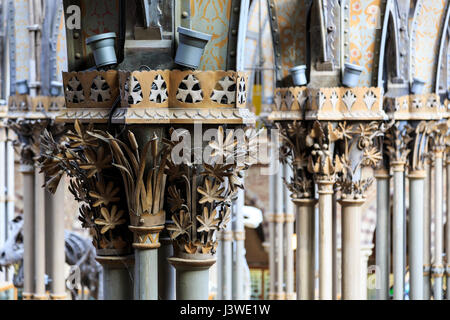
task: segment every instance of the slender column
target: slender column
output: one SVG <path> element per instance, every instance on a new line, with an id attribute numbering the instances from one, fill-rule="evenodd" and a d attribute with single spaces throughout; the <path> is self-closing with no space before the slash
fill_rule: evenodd
<path id="1" fill-rule="evenodd" d="M 342 298 L 345 300 L 356 300 L 361 298 L 360 285 L 359 283 L 361 279 L 361 226 L 361 207 L 364 203 L 365 199 L 348 199 L 344 198 L 339 201 L 341 205 L 342 219 L 342 291 Z"/>
<path id="2" fill-rule="evenodd" d="M 15 207 L 14 203 L 15 195 L 15 153 L 13 143 L 15 135 L 11 129 L 7 129 L 8 140 L 6 144 L 6 182 L 7 188 L 6 193 L 6 218 L 7 224 L 14 218 L 15 214 Z M 7 281 L 12 282 L 13 280 L 14 270 L 12 266 L 6 270 Z M 9 237 L 9 230 L 7 227 L 6 232 L 6 236 Z"/>
<path id="3" fill-rule="evenodd" d="M 286 279 L 286 300 L 295 300 L 294 285 L 294 253 L 292 245 L 292 242 L 294 230 L 295 215 L 294 214 L 294 203 L 292 202 L 288 188 L 284 185 L 284 203 L 286 208 L 285 219 L 285 244 L 286 242 L 285 251 L 286 257 L 285 261 Z M 292 175 L 292 168 L 288 165 L 284 165 L 285 171 L 285 180 L 290 182 Z"/>
<path id="4" fill-rule="evenodd" d="M 447 261 L 446 268 L 446 284 L 447 282 L 446 299 L 450 301 L 450 290 L 449 286 L 450 282 L 450 157 L 448 153 L 447 152 L 446 162 L 447 180 L 446 185 L 447 189 L 446 196 L 446 211 L 447 215 L 446 226 L 446 257 Z"/>
<path id="5" fill-rule="evenodd" d="M 389 186 L 390 176 L 388 170 L 384 169 L 380 169 L 375 172 L 375 176 L 377 183 L 377 214 L 376 237 L 376 264 L 378 268 L 376 276 L 377 277 L 376 281 L 380 286 L 377 290 L 377 299 L 382 300 L 389 300 L 389 276 L 390 272 L 389 265 L 390 247 L 389 243 L 390 225 L 390 190 Z"/>
<path id="6" fill-rule="evenodd" d="M 280 169 L 276 175 L 276 181 L 275 179 L 277 193 L 276 194 L 276 211 L 274 216 L 275 228 L 275 249 L 276 283 L 276 287 L 275 300 L 285 300 L 284 283 L 284 248 L 283 244 L 284 236 L 283 237 L 284 231 L 284 204 L 283 189 L 284 187 L 282 177 L 282 173 Z M 279 169 L 283 168 L 280 164 Z"/>
<path id="7" fill-rule="evenodd" d="M 159 233 L 163 228 L 163 226 L 143 227 L 129 226 L 129 228 L 135 235 L 135 242 L 133 246 L 135 250 L 135 268 L 134 291 L 135 300 L 158 300 L 158 248 L 162 245 L 158 242 L 150 242 L 150 239 L 159 239 Z M 146 239 L 144 244 L 141 239 Z"/>
<path id="8" fill-rule="evenodd" d="M 434 300 L 441 300 L 442 298 L 443 263 L 442 257 L 443 249 L 443 201 L 442 197 L 443 189 L 443 152 L 437 151 L 435 154 L 435 174 L 434 178 L 435 186 L 434 200 L 435 204 L 435 240 L 434 244 L 435 248 L 434 262 L 432 267 L 432 271 L 434 280 L 434 288 L 433 292 Z"/>
<path id="9" fill-rule="evenodd" d="M 236 212 L 234 227 L 234 238 L 236 247 L 235 254 L 236 256 L 233 275 L 234 280 L 233 287 L 233 300 L 242 300 L 244 295 L 244 270 L 245 248 L 245 233 L 243 217 L 243 210 L 245 199 L 244 190 L 239 189 L 238 193 L 238 197 L 235 204 Z"/>
<path id="10" fill-rule="evenodd" d="M 97 256 L 96 259 L 103 267 L 103 286 L 104 300 L 133 300 L 133 290 L 132 267 L 134 263 L 134 256 L 128 256 L 122 257 L 120 256 Z"/>
<path id="11" fill-rule="evenodd" d="M 373 245 L 371 244 L 372 245 L 367 245 L 361 248 L 361 252 L 360 256 L 361 260 L 361 270 L 360 291 L 360 300 L 367 300 L 368 298 L 368 288 L 367 284 L 368 266 L 369 257 L 372 255 Z"/>
<path id="12" fill-rule="evenodd" d="M 0 248 L 3 248 L 4 246 L 7 235 L 8 218 L 6 212 L 6 164 L 6 129 L 0 123 Z M 2 270 L 0 273 L 0 282 L 6 282 L 7 280 L 5 276 L 7 273 Z"/>
<path id="13" fill-rule="evenodd" d="M 221 231 L 217 231 L 216 235 L 218 244 L 217 251 L 216 250 L 217 260 L 216 270 L 217 280 L 217 292 L 216 299 L 219 300 L 223 300 L 223 232 Z"/>
<path id="14" fill-rule="evenodd" d="M 423 197 L 424 183 L 426 172 L 421 170 L 415 170 L 408 175 L 410 184 L 409 187 L 410 195 L 409 199 L 410 203 L 409 208 L 409 228 L 408 239 L 410 276 L 410 300 L 423 300 L 423 221 L 424 199 Z"/>
<path id="15" fill-rule="evenodd" d="M 51 279 L 51 286 L 50 295 L 51 299 L 57 300 L 66 298 L 65 283 L 64 271 L 65 255 L 64 219 L 64 195 L 65 185 L 63 180 L 61 180 L 54 196 L 47 192 L 49 200 L 46 204 L 46 210 L 49 217 L 49 225 L 51 232 L 47 232 L 49 243 L 48 247 L 50 250 L 47 255 L 49 259 L 50 270 L 49 275 Z"/>
<path id="16" fill-rule="evenodd" d="M 41 188 L 45 184 L 44 173 L 39 173 L 37 169 L 35 172 L 35 183 L 34 187 L 35 201 L 35 228 L 34 239 L 35 261 L 35 288 L 33 298 L 38 300 L 47 299 L 45 284 L 45 213 L 45 189 Z"/>
<path id="17" fill-rule="evenodd" d="M 319 205 L 319 300 L 332 300 L 332 203 L 333 187 L 334 181 L 326 180 L 318 181 Z"/>
<path id="18" fill-rule="evenodd" d="M 275 179 L 275 174 L 271 174 L 269 177 L 269 211 L 267 215 L 267 219 L 269 231 L 269 276 L 270 274 L 269 281 L 269 291 L 268 296 L 269 300 L 275 300 L 275 277 L 276 279 L 275 270 L 275 232 L 274 215 L 276 203 L 275 201 L 276 197 L 275 196 L 276 192 Z"/>
<path id="19" fill-rule="evenodd" d="M 286 300 L 294 300 L 296 296 L 294 290 L 294 254 L 292 244 L 294 229 L 295 215 L 292 213 L 287 213 L 285 217 L 285 224 L 286 246 L 285 248 L 286 252 L 285 268 L 286 272 Z"/>
<path id="20" fill-rule="evenodd" d="M 390 162 L 394 172 L 394 193 L 393 202 L 394 200 L 393 211 L 393 264 L 394 282 L 394 300 L 404 300 L 404 263 L 403 259 L 404 243 L 403 245 L 404 239 L 403 235 L 404 227 L 404 170 L 405 162 L 397 161 Z"/>
<path id="21" fill-rule="evenodd" d="M 275 214 L 271 213 L 267 215 L 267 219 L 269 227 L 269 283 L 269 291 L 268 296 L 269 300 L 274 300 L 275 298 L 275 232 L 274 215 Z"/>
<path id="22" fill-rule="evenodd" d="M 159 299 L 164 300 L 175 300 L 175 271 L 174 267 L 169 264 L 167 259 L 173 255 L 173 246 L 169 236 L 165 236 L 160 239 L 161 246 L 158 250 L 158 293 Z"/>
<path id="23" fill-rule="evenodd" d="M 232 225 L 231 223 L 227 225 L 227 229 L 223 233 L 223 256 L 222 254 L 223 260 L 223 269 L 222 288 L 223 286 L 222 299 L 225 300 L 232 300 L 232 272 L 233 268 L 232 251 L 233 233 L 232 230 Z"/>
<path id="24" fill-rule="evenodd" d="M 23 196 L 24 216 L 23 236 L 24 240 L 24 257 L 23 261 L 24 279 L 24 286 L 22 295 L 24 300 L 28 300 L 32 298 L 34 291 L 34 284 L 35 270 L 34 261 L 35 257 L 34 242 L 34 172 L 34 165 L 24 165 L 22 164 L 20 168 L 23 175 L 23 194 L 28 196 Z"/>
<path id="25" fill-rule="evenodd" d="M 332 285 L 333 295 L 333 300 L 338 300 L 339 292 L 340 288 L 339 287 L 340 282 L 339 279 L 339 274 L 341 267 L 338 262 L 338 247 L 337 249 L 338 241 L 338 230 L 337 207 L 337 202 L 336 193 L 333 194 L 332 217 L 332 260 L 333 262 L 332 266 L 333 272 L 333 281 Z"/>
<path id="26" fill-rule="evenodd" d="M 192 260 L 173 257 L 168 259 L 171 264 L 176 268 L 176 296 L 177 300 L 207 300 L 209 296 L 209 268 L 216 262 L 215 258 L 203 260 Z"/>
<path id="27" fill-rule="evenodd" d="M 427 157 L 425 163 L 425 167 L 426 175 L 424 183 L 424 209 L 423 232 L 423 298 L 425 300 L 429 300 L 431 295 L 430 266 L 431 268 L 431 219 L 432 201 L 433 203 L 432 194 L 432 161 L 431 157 Z"/>
<path id="28" fill-rule="evenodd" d="M 314 300 L 315 261 L 314 240 L 314 220 L 315 206 L 318 200 L 312 199 L 295 199 L 294 201 L 297 206 L 297 222 L 296 227 L 297 241 L 296 274 L 296 280 L 297 300 Z"/>

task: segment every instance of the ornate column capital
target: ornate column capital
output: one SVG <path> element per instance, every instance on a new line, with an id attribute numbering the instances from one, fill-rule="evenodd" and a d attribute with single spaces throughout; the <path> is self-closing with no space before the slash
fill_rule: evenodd
<path id="1" fill-rule="evenodd" d="M 390 174 L 388 169 L 384 168 L 374 169 L 374 177 L 377 179 L 387 179 L 391 178 L 391 174 Z"/>

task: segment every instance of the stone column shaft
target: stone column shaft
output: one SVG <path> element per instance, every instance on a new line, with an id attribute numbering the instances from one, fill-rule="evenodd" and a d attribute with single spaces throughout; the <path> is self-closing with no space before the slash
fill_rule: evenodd
<path id="1" fill-rule="evenodd" d="M 57 189 L 54 195 L 53 195 L 46 191 L 46 212 L 48 216 L 47 222 L 48 220 L 47 229 L 48 229 L 46 242 L 49 244 L 46 247 L 49 270 L 47 272 L 51 280 L 50 293 L 51 299 L 66 299 L 65 274 L 64 266 L 65 262 L 65 248 L 64 225 L 64 193 L 65 187 L 64 180 L 61 180 Z"/>
<path id="2" fill-rule="evenodd" d="M 392 162 L 391 165 L 394 172 L 394 194 L 393 199 L 394 203 L 392 236 L 393 240 L 393 262 L 394 284 L 394 300 L 404 300 L 404 272 L 405 268 L 403 259 L 404 249 L 404 171 L 405 162 Z"/>
<path id="3" fill-rule="evenodd" d="M 332 280 L 333 276 L 332 263 L 332 209 L 333 187 L 334 181 L 318 181 L 319 195 L 319 300 L 332 300 Z"/>
<path id="4" fill-rule="evenodd" d="M 132 269 L 134 262 L 134 256 L 97 256 L 97 261 L 103 266 L 103 286 L 104 300 L 133 300 L 133 276 Z"/>
<path id="5" fill-rule="evenodd" d="M 423 297 L 424 300 L 429 300 L 431 295 L 430 269 L 431 265 L 431 216 L 433 199 L 432 196 L 432 179 L 431 179 L 433 171 L 432 168 L 432 162 L 429 157 L 425 163 L 425 167 L 426 175 L 424 183 L 424 208 L 423 231 Z"/>
<path id="6" fill-rule="evenodd" d="M 169 264 L 167 259 L 173 255 L 173 248 L 172 241 L 168 238 L 161 238 L 160 240 L 161 246 L 158 250 L 158 293 L 159 299 L 166 300 L 176 300 L 175 289 L 175 270 L 173 266 Z"/>
<path id="7" fill-rule="evenodd" d="M 242 300 L 244 296 L 244 274 L 245 244 L 245 233 L 243 217 L 243 209 L 245 202 L 245 197 L 244 190 L 239 189 L 238 193 L 238 197 L 234 206 L 236 211 L 235 223 L 233 224 L 234 228 L 234 237 L 236 250 L 235 251 L 235 260 L 233 276 L 233 300 Z"/>
<path id="8" fill-rule="evenodd" d="M 284 215 L 285 217 L 284 210 L 285 209 L 284 202 L 284 194 L 283 192 L 284 186 L 282 178 L 283 177 L 282 170 L 283 166 L 279 164 L 279 169 L 275 176 L 275 186 L 276 190 L 275 197 L 275 201 L 276 209 L 274 217 L 275 227 L 275 266 L 276 270 L 275 285 L 276 292 L 275 293 L 275 300 L 284 300 L 285 296 L 284 283 L 285 285 L 284 276 L 285 271 L 284 264 Z"/>
<path id="9" fill-rule="evenodd" d="M 423 218 L 424 202 L 423 193 L 424 187 L 425 171 L 417 171 L 419 170 L 410 172 L 409 179 L 410 184 L 409 187 L 410 195 L 409 199 L 410 203 L 409 208 L 409 235 L 408 239 L 410 275 L 410 300 L 423 300 Z"/>
<path id="10" fill-rule="evenodd" d="M 363 198 L 359 200 L 353 199 L 342 199 L 338 202 L 341 204 L 342 211 L 342 298 L 345 300 L 357 300 L 361 298 L 360 286 L 361 276 L 361 207 L 364 202 Z"/>
<path id="11" fill-rule="evenodd" d="M 223 287 L 222 298 L 224 300 L 232 300 L 232 286 L 233 278 L 232 280 L 233 262 L 232 256 L 233 252 L 232 248 L 233 238 L 232 226 L 231 223 L 227 225 L 227 229 L 223 233 L 223 253 L 222 257 L 223 259 L 223 266 L 222 273 L 223 271 L 222 280 L 222 289 Z"/>
<path id="12" fill-rule="evenodd" d="M 389 241 L 390 237 L 390 178 L 389 172 L 385 169 L 381 169 L 376 171 L 375 176 L 377 180 L 377 214 L 376 237 L 376 264 L 378 267 L 379 274 L 376 274 L 376 282 L 380 285 L 377 289 L 377 300 L 389 300 L 389 280 L 390 268 L 389 264 L 390 256 L 390 245 Z"/>
<path id="13" fill-rule="evenodd" d="M 38 173 L 38 169 L 35 172 L 35 184 L 34 189 L 35 199 L 35 220 L 34 239 L 35 261 L 35 289 L 33 299 L 39 299 L 37 300 L 47 299 L 45 281 L 45 275 L 46 271 L 45 264 L 46 259 L 45 244 L 45 205 L 45 189 L 42 187 L 45 181 L 43 173 Z"/>
<path id="14" fill-rule="evenodd" d="M 286 287 L 286 300 L 295 300 L 294 285 L 294 253 L 292 245 L 294 230 L 295 215 L 294 212 L 294 204 L 291 199 L 290 192 L 286 186 L 284 186 L 284 202 L 286 210 L 285 211 L 285 253 Z M 291 181 L 293 174 L 292 170 L 290 166 L 286 164 L 284 168 L 285 181 Z"/>
<path id="15" fill-rule="evenodd" d="M 435 250 L 434 261 L 432 271 L 434 279 L 434 287 L 433 294 L 435 300 L 442 300 L 443 264 L 442 256 L 443 250 L 443 201 L 442 197 L 443 191 L 443 152 L 435 152 L 435 174 L 434 178 L 435 186 L 434 200 L 435 206 L 435 243 L 434 241 Z"/>
<path id="16" fill-rule="evenodd" d="M 296 199 L 295 202 L 297 206 L 297 222 L 296 226 L 297 242 L 296 282 L 297 298 L 299 300 L 314 300 L 315 260 L 314 235 L 314 220 L 315 206 L 318 200 L 312 199 Z"/>
<path id="17" fill-rule="evenodd" d="M 34 261 L 35 257 L 34 242 L 34 189 L 35 181 L 34 166 L 31 164 L 22 164 L 20 169 L 23 175 L 23 187 L 24 225 L 23 229 L 24 247 L 24 278 L 23 299 L 31 299 L 33 295 L 35 286 L 34 284 L 35 272 L 35 265 Z"/>
<path id="18" fill-rule="evenodd" d="M 449 155 L 447 155 L 446 168 L 447 174 L 446 189 L 447 187 L 446 198 L 446 212 L 447 216 L 446 225 L 446 278 L 447 287 L 446 294 L 446 299 L 450 301 L 450 291 L 449 287 L 450 281 L 450 160 Z"/>

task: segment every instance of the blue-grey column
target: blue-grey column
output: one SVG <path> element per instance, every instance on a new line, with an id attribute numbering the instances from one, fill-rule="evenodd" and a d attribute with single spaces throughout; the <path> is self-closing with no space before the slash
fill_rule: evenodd
<path id="1" fill-rule="evenodd" d="M 410 277 L 410 300 L 423 300 L 423 218 L 424 202 L 423 193 L 424 187 L 425 171 L 419 170 L 414 170 L 409 175 L 409 189 L 410 193 L 409 202 L 409 227 L 408 238 Z"/>
<path id="2" fill-rule="evenodd" d="M 22 296 L 24 300 L 30 300 L 33 296 L 35 286 L 34 284 L 35 272 L 34 257 L 35 259 L 34 240 L 34 196 L 35 174 L 34 164 L 27 164 L 21 163 L 20 170 L 23 176 L 23 217 L 24 223 L 23 227 L 24 253 L 23 265 L 24 275 L 24 284 Z"/>
<path id="3" fill-rule="evenodd" d="M 447 152 L 446 159 L 446 164 L 447 178 L 446 185 L 447 189 L 446 196 L 446 232 L 446 255 L 447 259 L 446 270 L 446 280 L 447 286 L 446 295 L 446 299 L 450 301 L 450 290 L 449 286 L 450 282 L 450 156 Z"/>
<path id="4" fill-rule="evenodd" d="M 404 273 L 405 269 L 403 257 L 404 249 L 404 182 L 404 174 L 405 162 L 398 162 L 391 162 L 391 167 L 393 168 L 394 174 L 393 221 L 392 238 L 393 236 L 393 262 L 394 284 L 394 300 L 404 300 Z"/>
<path id="5" fill-rule="evenodd" d="M 283 188 L 284 190 L 282 166 L 281 163 L 277 172 L 275 176 L 276 196 L 275 200 L 276 206 L 276 210 L 274 215 L 275 231 L 275 291 L 275 300 L 285 300 L 284 279 L 284 274 L 285 270 L 284 265 L 284 248 L 283 244 L 284 240 L 284 205 Z"/>
<path id="6" fill-rule="evenodd" d="M 61 300 L 66 298 L 65 273 L 64 267 L 65 263 L 65 247 L 64 224 L 64 198 L 65 184 L 62 178 L 54 195 L 46 191 L 46 210 L 48 225 L 47 223 L 46 241 L 48 245 L 46 247 L 46 254 L 48 261 L 48 267 L 47 273 L 51 279 L 50 292 L 50 298 L 54 300 Z"/>
<path id="7" fill-rule="evenodd" d="M 431 218 L 432 208 L 434 200 L 432 196 L 432 191 L 433 187 L 432 180 L 433 166 L 431 157 L 428 156 L 425 162 L 425 167 L 426 175 L 424 183 L 424 209 L 423 232 L 423 300 L 429 300 L 431 296 L 431 283 L 430 279 L 431 269 Z"/>
<path id="8" fill-rule="evenodd" d="M 269 300 L 275 300 L 275 284 L 276 280 L 275 261 L 275 231 L 274 214 L 276 210 L 276 193 L 275 174 L 271 174 L 269 177 L 269 209 L 266 215 L 266 219 L 268 223 L 269 233 L 269 276 L 270 274 L 269 283 L 269 292 L 268 296 Z"/>
<path id="9" fill-rule="evenodd" d="M 103 268 L 103 290 L 104 300 L 133 300 L 133 271 L 134 257 L 132 256 L 97 256 L 96 258 Z"/>
<path id="10" fill-rule="evenodd" d="M 225 229 L 222 234 L 222 241 L 223 249 L 222 256 L 223 262 L 222 266 L 223 266 L 222 272 L 223 276 L 222 281 L 222 289 L 223 287 L 222 298 L 224 300 L 232 300 L 232 289 L 233 279 L 232 275 L 233 269 L 233 258 L 232 260 L 233 252 L 232 248 L 233 236 L 232 225 L 230 222 Z"/>
<path id="11" fill-rule="evenodd" d="M 433 294 L 434 300 L 442 300 L 443 281 L 443 261 L 442 257 L 443 251 L 443 201 L 442 197 L 443 191 L 443 152 L 439 151 L 435 153 L 435 174 L 434 178 L 435 186 L 434 200 L 435 204 L 435 238 L 434 245 L 435 249 L 434 262 L 432 267 L 432 271 L 434 280 L 434 287 Z"/>
<path id="12" fill-rule="evenodd" d="M 376 263 L 377 267 L 376 282 L 379 286 L 376 291 L 378 300 L 389 300 L 389 282 L 390 268 L 389 264 L 390 248 L 389 240 L 390 236 L 390 176 L 388 170 L 384 169 L 380 169 L 375 172 L 375 176 L 377 183 L 377 214 L 376 237 Z"/>
<path id="13" fill-rule="evenodd" d="M 245 244 L 245 233 L 243 215 L 243 209 L 245 202 L 245 194 L 243 189 L 239 189 L 238 192 L 237 199 L 234 205 L 235 210 L 236 214 L 235 219 L 233 225 L 234 229 L 235 251 L 235 261 L 233 275 L 233 300 L 242 300 L 244 293 L 244 274 Z"/>
<path id="14" fill-rule="evenodd" d="M 216 300 L 222 300 L 223 298 L 223 240 L 222 231 L 217 231 L 216 235 L 217 239 L 218 245 L 216 252 L 217 258 L 216 272 L 217 278 L 217 291 Z"/>
<path id="15" fill-rule="evenodd" d="M 14 131 L 7 129 L 8 135 L 8 140 L 6 145 L 7 161 L 6 165 L 7 189 L 6 206 L 7 222 L 9 223 L 14 218 L 15 214 L 15 152 L 13 144 L 14 136 Z M 12 281 L 14 271 L 12 267 L 7 271 L 7 276 L 9 281 Z M 7 228 L 7 236 L 9 236 L 9 232 Z"/>
<path id="16" fill-rule="evenodd" d="M 203 260 L 184 259 L 175 257 L 168 258 L 170 264 L 174 266 L 176 270 L 176 300 L 207 300 L 209 297 L 209 268 L 215 263 L 216 259 L 214 258 Z"/>
<path id="17" fill-rule="evenodd" d="M 134 296 L 136 300 L 158 300 L 158 248 L 162 245 L 159 241 L 159 233 L 163 230 L 164 226 L 149 226 L 139 227 L 130 225 L 129 228 L 134 234 L 135 242 L 132 244 L 135 251 L 135 263 L 134 286 Z M 158 239 L 158 241 L 153 241 L 149 239 Z M 146 242 L 141 242 L 143 238 Z"/>
<path id="18" fill-rule="evenodd" d="M 159 299 L 164 300 L 176 300 L 175 289 L 175 270 L 173 266 L 169 264 L 167 259 L 173 255 L 173 247 L 172 242 L 169 237 L 163 236 L 160 240 L 161 245 L 158 251 L 158 283 Z"/>
<path id="19" fill-rule="evenodd" d="M 35 169 L 35 184 L 34 188 L 35 212 L 34 210 L 35 218 L 34 241 L 35 261 L 35 288 L 33 296 L 33 299 L 40 300 L 49 299 L 46 293 L 45 280 L 46 266 L 45 234 L 46 229 L 45 224 L 46 223 L 45 218 L 46 214 L 45 209 L 45 189 L 41 187 L 45 184 L 44 173 L 38 173 L 39 169 Z"/>
<path id="20" fill-rule="evenodd" d="M 294 253 L 292 244 L 294 231 L 295 213 L 294 204 L 291 199 L 289 190 L 286 185 L 283 186 L 284 193 L 285 215 L 285 260 L 286 282 L 286 300 L 294 300 L 296 296 L 294 290 Z M 284 173 L 285 181 L 289 181 L 292 179 L 293 173 L 291 168 L 288 164 L 284 164 Z"/>
<path id="21" fill-rule="evenodd" d="M 0 248 L 3 248 L 4 246 L 7 234 L 8 218 L 6 211 L 6 149 L 6 129 L 0 123 Z M 7 282 L 6 275 L 6 269 L 3 269 L 0 273 L 0 282 Z"/>

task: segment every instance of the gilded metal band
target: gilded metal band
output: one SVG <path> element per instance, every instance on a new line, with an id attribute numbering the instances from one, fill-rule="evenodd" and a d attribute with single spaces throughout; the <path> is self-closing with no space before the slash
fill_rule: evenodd
<path id="1" fill-rule="evenodd" d="M 245 239 L 245 231 L 235 231 L 234 234 L 234 239 L 238 241 L 244 241 Z"/>
<path id="2" fill-rule="evenodd" d="M 285 222 L 288 223 L 294 223 L 295 221 L 295 215 L 293 214 L 286 214 L 285 217 Z"/>
<path id="3" fill-rule="evenodd" d="M 434 278 L 438 278 L 443 277 L 445 270 L 443 265 L 434 265 L 433 267 L 432 265 L 431 271 L 432 275 Z"/>
<path id="4" fill-rule="evenodd" d="M 224 231 L 222 235 L 222 240 L 227 241 L 233 241 L 233 231 Z"/>
<path id="5" fill-rule="evenodd" d="M 285 221 L 285 215 L 281 213 L 282 214 L 275 214 L 274 217 L 273 221 L 276 223 L 284 223 Z"/>
<path id="6" fill-rule="evenodd" d="M 425 264 L 423 267 L 423 274 L 424 276 L 428 276 L 430 275 L 431 267 L 429 264 Z"/>

